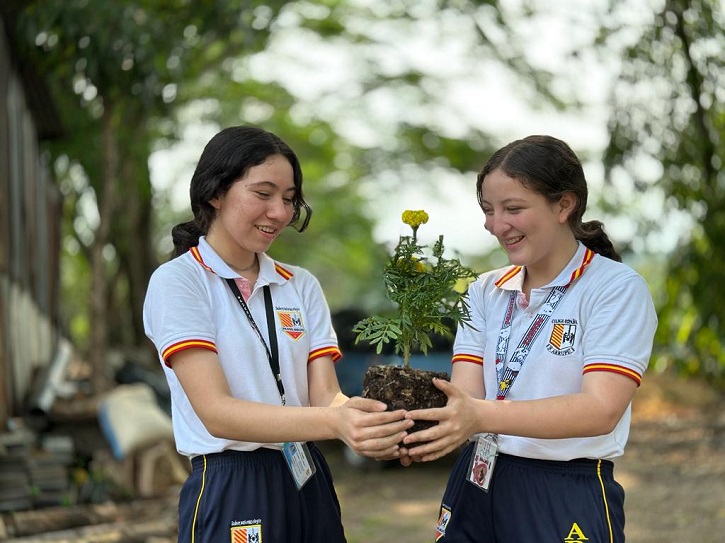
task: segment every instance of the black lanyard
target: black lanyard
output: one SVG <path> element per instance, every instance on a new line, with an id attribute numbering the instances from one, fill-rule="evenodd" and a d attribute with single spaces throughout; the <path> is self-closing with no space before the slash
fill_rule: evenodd
<path id="1" fill-rule="evenodd" d="M 236 283 L 233 279 L 226 279 L 226 281 L 246 315 L 252 327 L 265 349 L 271 369 L 275 378 L 278 390 L 282 401 L 282 405 L 286 405 L 286 399 L 285 392 L 281 376 L 278 351 L 278 346 L 274 318 L 274 314 L 270 289 L 268 285 L 263 286 L 270 346 L 268 346 L 253 318 L 249 309 Z"/>

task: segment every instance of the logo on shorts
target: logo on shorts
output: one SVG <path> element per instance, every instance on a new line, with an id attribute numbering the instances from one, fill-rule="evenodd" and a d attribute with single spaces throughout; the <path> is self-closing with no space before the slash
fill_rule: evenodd
<path id="1" fill-rule="evenodd" d="M 550 353 L 561 356 L 572 354 L 574 351 L 574 344 L 577 332 L 577 321 L 573 319 L 555 319 L 551 321 L 553 325 L 550 337 L 546 346 L 547 349 Z"/>
<path id="2" fill-rule="evenodd" d="M 282 328 L 283 332 L 296 341 L 306 332 L 302 320 L 300 309 L 283 308 L 277 310 L 278 319 Z"/>
<path id="3" fill-rule="evenodd" d="M 588 541 L 588 539 L 583 532 L 576 522 L 572 526 L 569 533 L 562 542 L 567 543 L 573 543 L 577 542 Z"/>
<path id="4" fill-rule="evenodd" d="M 445 534 L 446 529 L 451 517 L 451 510 L 446 507 L 447 506 L 442 505 L 440 510 L 440 514 L 436 528 L 435 542 L 442 538 Z"/>
<path id="5" fill-rule="evenodd" d="M 240 525 L 231 527 L 231 543 L 262 543 L 262 528 L 261 524 L 254 524 L 252 525 Z"/>

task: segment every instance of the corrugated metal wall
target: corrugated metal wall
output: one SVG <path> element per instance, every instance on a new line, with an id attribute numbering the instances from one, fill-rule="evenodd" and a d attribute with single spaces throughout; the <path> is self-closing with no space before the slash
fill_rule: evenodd
<path id="1" fill-rule="evenodd" d="M 0 138 L 0 430 L 4 428 L 8 417 L 20 414 L 23 402 L 29 393 L 34 373 L 49 363 L 56 348 L 58 303 L 61 195 L 53 181 L 40 149 L 38 121 L 27 101 L 25 78 L 18 73 L 6 32 L 6 21 L 0 20 Z"/>

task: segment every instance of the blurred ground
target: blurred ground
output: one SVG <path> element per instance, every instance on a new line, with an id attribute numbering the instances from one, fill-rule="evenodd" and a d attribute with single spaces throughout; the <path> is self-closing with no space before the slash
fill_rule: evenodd
<path id="1" fill-rule="evenodd" d="M 624 456 L 616 462 L 615 475 L 626 491 L 627 543 L 719 543 L 725 540 L 725 416 L 723 397 L 703 385 L 662 376 L 648 375 L 636 396 L 630 440 Z M 439 504 L 455 455 L 450 455 L 438 462 L 405 469 L 389 467 L 362 475 L 345 468 L 337 450 L 328 452 L 342 506 L 349 543 L 382 543 L 394 540 L 399 543 L 432 542 Z"/>
<path id="2" fill-rule="evenodd" d="M 635 398 L 632 431 L 624 456 L 616 462 L 615 475 L 626 491 L 625 505 L 627 518 L 626 531 L 628 543 L 721 543 L 725 538 L 725 399 L 705 386 L 662 376 L 648 375 Z M 440 500 L 455 454 L 436 463 L 408 468 L 387 468 L 364 476 L 343 468 L 337 455 L 329 453 L 341 502 L 349 543 L 411 543 L 432 542 Z"/>
<path id="3" fill-rule="evenodd" d="M 725 404 L 724 397 L 701 384 L 648 374 L 635 400 L 631 438 L 624 457 L 616 462 L 615 474 L 626 490 L 627 543 L 721 543 L 725 533 Z M 449 471 L 455 459 L 455 454 L 434 463 L 405 468 L 377 464 L 370 470 L 354 470 L 345 462 L 342 447 L 335 443 L 324 443 L 323 448 L 331 465 L 340 499 L 349 543 L 413 543 L 432 542 L 439 504 Z M 173 491 L 168 498 L 105 506 L 107 510 L 104 519 L 96 525 L 55 534 L 5 540 L 17 543 L 46 542 L 98 543 L 102 542 L 175 543 L 176 497 Z M 48 516 L 53 511 L 39 510 L 35 514 Z"/>

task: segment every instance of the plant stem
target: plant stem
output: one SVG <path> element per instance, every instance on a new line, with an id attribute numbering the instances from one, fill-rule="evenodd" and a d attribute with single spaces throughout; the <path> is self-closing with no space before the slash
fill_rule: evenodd
<path id="1" fill-rule="evenodd" d="M 409 362 L 411 354 L 410 343 L 409 341 L 405 341 L 403 347 L 403 357 L 404 367 L 409 367 Z"/>

